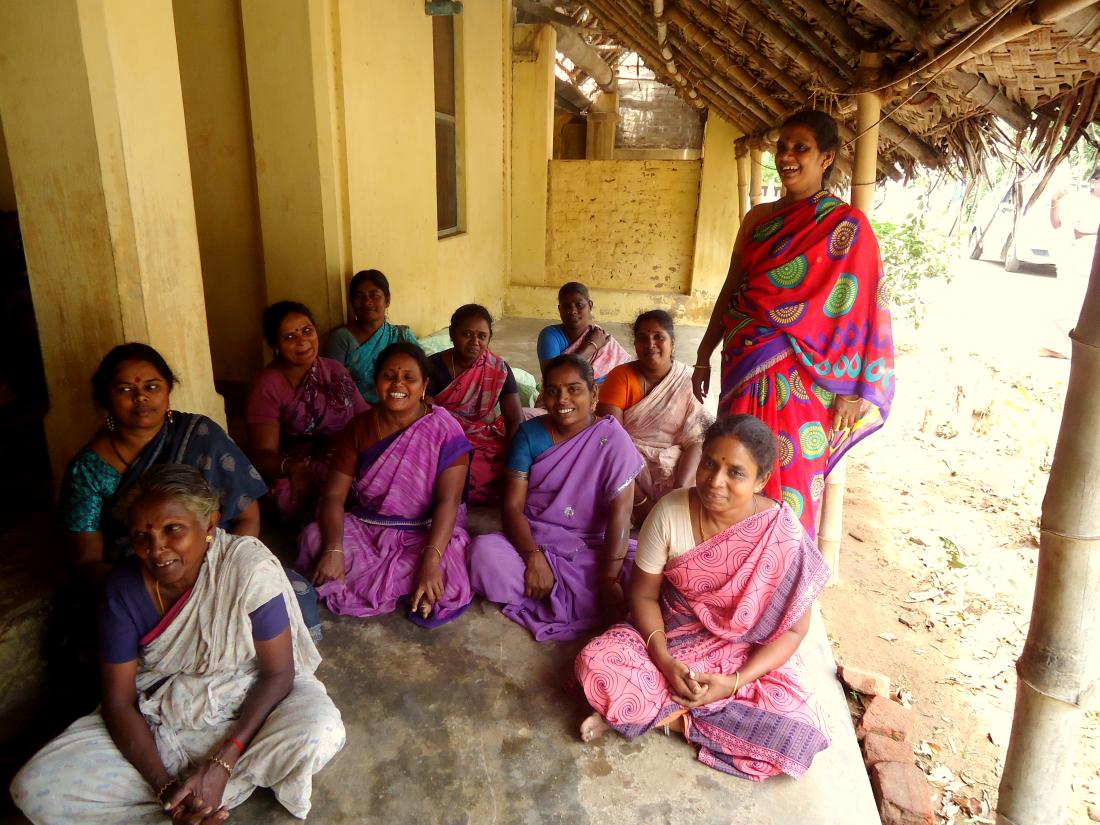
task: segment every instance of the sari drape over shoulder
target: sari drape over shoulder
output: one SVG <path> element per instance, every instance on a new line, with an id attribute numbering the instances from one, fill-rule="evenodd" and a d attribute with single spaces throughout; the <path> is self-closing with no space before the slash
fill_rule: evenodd
<path id="1" fill-rule="evenodd" d="M 450 384 L 434 398 L 436 403 L 450 412 L 458 422 L 474 448 L 470 470 L 470 501 L 476 504 L 494 502 L 498 499 L 505 465 L 505 428 L 498 404 L 508 373 L 508 367 L 503 358 L 487 351 L 482 353 L 472 365 L 454 378 Z"/>
<path id="2" fill-rule="evenodd" d="M 609 332 L 609 340 L 597 353 L 591 363 L 596 380 L 601 380 L 615 367 L 634 359 Z M 575 354 L 584 344 L 585 335 L 593 327 L 589 327 L 574 341 L 565 348 L 562 354 Z"/>
<path id="3" fill-rule="evenodd" d="M 218 529 L 194 586 L 142 641 L 137 670 L 138 708 L 151 730 L 164 766 L 173 777 L 202 761 L 226 739 L 259 672 L 249 613 L 281 594 L 289 617 L 295 673 L 292 691 L 273 709 L 239 760 L 221 801 L 230 809 L 244 802 L 256 787 L 269 787 L 292 815 L 304 819 L 311 807 L 312 777 L 343 747 L 345 735 L 340 714 L 314 673 L 321 659 L 307 630 L 291 586 L 275 556 L 256 538 L 232 536 Z M 142 777 L 117 749 L 99 711 L 77 721 L 27 763 L 13 783 L 13 797 L 34 823 L 164 823 L 166 815 Z"/>
<path id="4" fill-rule="evenodd" d="M 615 419 L 608 415 L 568 440 L 555 445 L 539 456 L 531 467 L 524 515 L 528 520 L 534 540 L 541 547 L 556 580 L 548 599 L 538 600 L 523 596 L 525 564 L 502 532 L 477 536 L 471 549 L 471 578 L 477 591 L 491 601 L 505 604 L 504 614 L 529 630 L 538 641 L 576 639 L 600 624 L 601 616 L 598 600 L 598 574 L 610 502 L 626 489 L 644 466 L 629 437 Z M 629 561 L 625 563 L 619 578 L 625 582 L 629 572 Z M 628 556 L 632 556 L 634 543 L 631 539 Z"/>
<path id="5" fill-rule="evenodd" d="M 399 600 L 415 592 L 420 560 L 432 519 L 436 481 L 441 473 L 473 448 L 454 418 L 438 405 L 405 429 L 375 444 L 361 455 L 352 492 L 354 506 L 344 516 L 345 584 L 333 580 L 317 588 L 320 599 L 330 611 L 339 615 L 369 617 L 394 611 Z M 444 595 L 427 621 L 412 613 L 411 620 L 432 628 L 452 620 L 468 607 L 472 599 L 466 557 L 470 537 L 466 531 L 466 505 L 460 504 L 453 534 L 445 548 L 441 546 Z M 298 570 L 313 571 L 323 548 L 319 524 L 312 523 L 303 531 L 299 543 Z"/>
<path id="6" fill-rule="evenodd" d="M 684 448 L 703 441 L 706 429 L 712 422 L 712 418 L 694 395 L 691 381 L 692 370 L 681 362 L 673 361 L 671 370 L 642 400 L 626 409 L 623 414 L 623 425 L 645 462 L 645 468 L 635 480 L 641 492 L 654 502 L 672 489 L 676 467 Z"/>
<path id="7" fill-rule="evenodd" d="M 864 213 L 821 191 L 813 197 L 795 202 L 751 228 L 740 258 L 746 279 L 723 319 L 722 393 L 718 414 L 750 413 L 764 420 L 778 437 L 780 449 L 777 465 L 764 491 L 787 502 L 813 538 L 826 474 L 849 448 L 882 426 L 889 413 L 894 391 L 893 346 L 888 299 L 877 242 Z M 831 432 L 832 410 L 835 395 L 857 395 L 871 406 L 853 428 Z"/>
<path id="8" fill-rule="evenodd" d="M 666 563 L 661 600 L 669 653 L 695 671 L 734 675 L 755 647 L 772 642 L 796 624 L 809 608 L 827 580 L 829 568 L 786 504 L 752 516 Z M 699 747 L 698 760 L 719 770 L 756 781 L 782 772 L 797 777 L 806 772 L 815 754 L 829 745 L 825 716 L 805 684 L 802 661 L 797 651 L 788 662 L 752 683 L 742 684 L 735 696 L 689 710 L 685 716 L 687 738 Z M 643 639 L 632 626 L 620 623 L 590 642 L 576 659 L 576 673 L 590 705 L 619 733 L 628 737 L 640 736 L 683 708 L 673 701 L 666 681 L 649 656 Z"/>
<path id="9" fill-rule="evenodd" d="M 203 415 L 173 411 L 172 416 L 122 475 L 114 492 L 103 504 L 100 526 L 104 539 L 104 562 L 115 564 L 132 554 L 129 532 L 120 509 L 121 499 L 132 484 L 151 468 L 159 464 L 184 464 L 197 468 L 221 500 L 221 526 L 228 528 L 230 523 L 268 490 L 259 473 L 220 426 Z"/>
<path id="10" fill-rule="evenodd" d="M 399 341 L 417 342 L 415 337 L 407 326 L 391 324 L 385 320 L 381 327 L 369 338 L 351 352 L 345 365 L 348 369 L 359 391 L 367 402 L 375 405 L 379 400 L 375 383 L 375 363 L 379 354 L 388 346 Z"/>

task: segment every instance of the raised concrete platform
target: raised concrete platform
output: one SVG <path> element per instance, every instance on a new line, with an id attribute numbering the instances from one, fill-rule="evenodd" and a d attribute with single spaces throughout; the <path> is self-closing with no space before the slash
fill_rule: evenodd
<path id="1" fill-rule="evenodd" d="M 827 710 L 832 742 L 802 779 L 779 778 L 756 784 L 722 774 L 695 761 L 694 749 L 680 737 L 651 734 L 630 742 L 612 733 L 587 746 L 579 741 L 578 726 L 587 712 L 582 696 L 572 688 L 572 662 L 582 643 L 535 643 L 523 629 L 504 618 L 496 606 L 478 601 L 460 620 L 433 631 L 424 631 L 397 614 L 372 620 L 326 617 L 320 674 L 344 717 L 349 739 L 345 748 L 316 779 L 310 821 L 324 823 L 477 823 L 660 824 L 877 825 L 879 820 L 823 625 L 817 613 L 802 649 L 813 686 Z M 533 344 L 544 321 L 510 319 L 499 322 L 493 348 L 516 365 L 538 374 Z M 259 790 L 230 819 L 243 825 L 272 825 L 295 822 L 267 790 Z M 695 351 L 702 329 L 681 329 L 678 349 L 686 361 Z M 495 513 L 474 513 L 471 527 L 478 532 L 495 527 Z M 293 542 L 264 531 L 274 550 L 288 556 Z M 0 812 L 0 823 L 26 823 L 9 808 Z M 608 327 L 629 348 L 630 335 L 621 324 Z"/>

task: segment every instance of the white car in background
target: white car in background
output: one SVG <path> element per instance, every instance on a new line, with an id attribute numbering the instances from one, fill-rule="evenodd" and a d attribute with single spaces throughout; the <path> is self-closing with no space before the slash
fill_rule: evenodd
<path id="1" fill-rule="evenodd" d="M 1008 184 L 999 186 L 980 201 L 973 221 L 968 232 L 969 258 L 1002 261 L 1007 272 L 1018 272 L 1023 264 L 1051 267 L 1055 265 L 1054 257 L 1058 236 L 1049 219 L 1052 186 L 1048 185 L 1034 204 L 1025 211 L 1025 207 L 1034 192 L 1037 182 L 1017 178 Z"/>

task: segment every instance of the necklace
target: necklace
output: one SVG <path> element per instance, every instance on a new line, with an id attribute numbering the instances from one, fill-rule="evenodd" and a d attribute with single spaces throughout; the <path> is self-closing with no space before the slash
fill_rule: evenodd
<path id="1" fill-rule="evenodd" d="M 129 461 L 124 458 L 115 442 L 114 437 L 109 435 L 108 440 L 113 452 L 118 459 L 124 466 L 127 469 L 129 469 L 134 459 L 129 460 Z"/>
<path id="2" fill-rule="evenodd" d="M 154 579 L 154 589 L 157 603 L 160 614 L 163 616 L 165 612 L 164 604 L 161 595 L 158 580 Z"/>

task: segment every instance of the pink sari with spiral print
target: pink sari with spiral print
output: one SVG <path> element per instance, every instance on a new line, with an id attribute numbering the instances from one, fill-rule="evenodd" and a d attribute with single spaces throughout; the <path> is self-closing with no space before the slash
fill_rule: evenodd
<path id="1" fill-rule="evenodd" d="M 694 671 L 733 675 L 756 647 L 773 641 L 796 624 L 809 608 L 828 579 L 827 565 L 786 504 L 749 517 L 672 560 L 665 566 L 661 600 L 669 652 Z M 824 717 L 812 694 L 804 686 L 803 665 L 797 652 L 785 664 L 757 680 L 741 686 L 735 696 L 689 710 L 685 715 L 686 737 L 699 747 L 699 761 L 727 773 L 757 781 L 782 773 L 797 777 L 806 772 L 815 754 L 829 745 Z M 620 623 L 589 643 L 577 657 L 576 672 L 590 705 L 619 733 L 630 738 L 644 733 L 683 709 L 673 701 L 665 679 L 649 657 L 643 639 L 632 626 Z"/>

